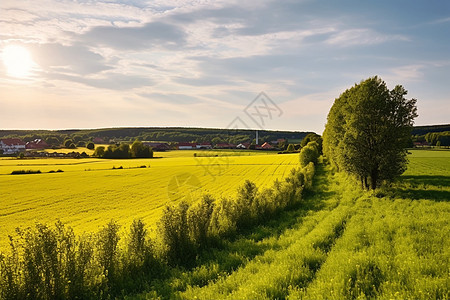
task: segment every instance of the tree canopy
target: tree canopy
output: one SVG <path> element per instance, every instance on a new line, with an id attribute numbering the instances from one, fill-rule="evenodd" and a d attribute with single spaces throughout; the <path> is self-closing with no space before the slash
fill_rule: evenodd
<path id="1" fill-rule="evenodd" d="M 409 141 L 414 118 L 417 117 L 416 99 L 405 99 L 407 92 L 401 85 L 397 85 L 392 91 L 388 89 L 385 82 L 376 76 L 364 81 L 347 90 L 336 99 L 328 115 L 327 122 L 323 136 L 323 151 L 333 165 L 339 170 L 355 175 L 361 182 L 363 187 L 375 189 L 384 181 L 389 181 L 405 171 L 407 162 L 405 147 Z"/>

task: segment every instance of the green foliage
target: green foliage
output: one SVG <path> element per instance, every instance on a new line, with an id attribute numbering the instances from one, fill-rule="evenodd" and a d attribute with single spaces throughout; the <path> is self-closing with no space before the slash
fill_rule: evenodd
<path id="1" fill-rule="evenodd" d="M 92 142 L 88 142 L 86 146 L 87 149 L 94 150 L 95 148 L 95 144 Z"/>
<path id="2" fill-rule="evenodd" d="M 74 143 L 72 139 L 68 139 L 64 140 L 64 147 L 69 148 L 71 148 L 69 147 L 73 144 L 74 146 Z"/>
<path id="3" fill-rule="evenodd" d="M 132 158 L 149 158 L 153 157 L 153 153 L 152 149 L 148 146 L 145 145 L 141 142 L 137 140 L 135 140 L 131 146 L 131 150 L 130 148 Z"/>
<path id="4" fill-rule="evenodd" d="M 106 149 L 104 153 L 103 158 L 112 159 L 126 159 L 131 157 L 130 148 L 129 144 L 127 144 L 123 143 L 118 146 L 116 145 L 109 145 L 107 149 Z"/>
<path id="5" fill-rule="evenodd" d="M 322 137 L 319 135 L 315 133 L 310 133 L 301 141 L 300 146 L 301 148 L 305 147 L 307 144 L 313 141 L 317 143 L 318 147 L 317 151 L 318 149 L 319 154 L 322 154 Z"/>
<path id="6" fill-rule="evenodd" d="M 286 150 L 288 152 L 294 152 L 295 150 L 295 149 L 293 144 L 289 144 Z"/>
<path id="7" fill-rule="evenodd" d="M 164 208 L 162 216 L 158 225 L 158 232 L 161 238 L 163 249 L 163 254 L 165 258 L 170 265 L 189 265 L 195 257 L 195 246 L 192 240 L 190 239 L 188 221 L 188 212 L 189 206 L 186 202 L 182 202 L 177 206 L 167 206 Z"/>
<path id="8" fill-rule="evenodd" d="M 441 146 L 450 146 L 450 131 L 445 131 L 443 132 L 430 132 L 424 135 L 424 139 L 432 146 L 438 146 L 438 142 L 440 147 Z"/>
<path id="9" fill-rule="evenodd" d="M 118 232 L 120 227 L 115 221 L 111 220 L 97 235 L 97 241 L 96 245 L 97 249 L 97 254 L 96 258 L 102 270 L 103 274 L 106 279 L 106 290 L 114 295 L 117 292 L 115 288 L 117 285 L 120 265 L 119 264 L 118 243 L 120 239 Z"/>
<path id="10" fill-rule="evenodd" d="M 104 156 L 105 152 L 105 147 L 103 146 L 97 146 L 95 150 L 93 156 L 96 157 L 102 158 Z"/>
<path id="11" fill-rule="evenodd" d="M 300 164 L 301 168 L 307 166 L 311 162 L 315 164 L 318 162 L 319 154 L 319 147 L 317 143 L 315 142 L 309 142 L 306 146 L 302 148 L 299 155 Z"/>
<path id="12" fill-rule="evenodd" d="M 404 96 L 408 93 L 402 86 L 398 85 L 392 90 L 388 90 L 385 83 L 377 76 L 366 80 L 345 91 L 340 97 L 336 99 L 329 113 L 324 133 L 324 153 L 338 170 L 352 174 L 359 179 L 364 187 L 375 189 L 384 181 L 391 181 L 397 176 L 403 173 L 406 167 L 406 153 L 404 149 L 408 144 L 414 119 L 417 115 L 416 99 L 407 100 Z"/>
<path id="13" fill-rule="evenodd" d="M 189 233 L 190 237 L 193 242 L 198 248 L 205 247 L 209 244 L 209 238 L 211 237 L 211 233 L 209 230 L 212 215 L 214 208 L 214 199 L 209 195 L 204 195 L 200 202 L 190 207 L 188 211 L 188 223 Z"/>
<path id="14" fill-rule="evenodd" d="M 69 299 L 84 298 L 90 289 L 86 271 L 93 254 L 92 244 L 82 239 L 76 239 L 71 228 L 65 228 L 61 222 L 57 222 L 54 229 L 38 223 L 34 229 L 29 228 L 24 231 L 18 231 L 19 237 L 18 243 L 11 239 L 11 256 L 2 256 L 0 267 L 1 280 L 0 289 L 0 295 L 2 299 Z"/>

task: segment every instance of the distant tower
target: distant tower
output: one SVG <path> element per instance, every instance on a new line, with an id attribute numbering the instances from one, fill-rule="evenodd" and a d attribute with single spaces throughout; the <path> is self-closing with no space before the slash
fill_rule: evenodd
<path id="1" fill-rule="evenodd" d="M 256 129 L 256 145 L 260 145 L 258 143 L 258 132 Z"/>

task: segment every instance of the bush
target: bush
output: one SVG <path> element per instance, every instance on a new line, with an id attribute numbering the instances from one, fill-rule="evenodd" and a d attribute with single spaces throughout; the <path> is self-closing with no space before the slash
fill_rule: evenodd
<path id="1" fill-rule="evenodd" d="M 253 211 L 253 203 L 256 197 L 257 191 L 257 187 L 252 181 L 246 180 L 243 186 L 239 188 L 236 201 L 236 205 L 237 225 L 240 228 L 244 228 L 249 226 L 252 224 L 253 220 L 256 216 L 252 213 Z"/>
<path id="2" fill-rule="evenodd" d="M 11 239 L 11 256 L 0 256 L 0 299 L 69 299 L 84 298 L 88 295 L 92 277 L 88 281 L 86 270 L 92 258 L 93 249 L 92 243 L 76 239 L 72 229 L 64 227 L 61 222 L 56 222 L 55 230 L 39 223 L 33 228 L 29 228 L 23 231 L 18 231 L 20 241 L 16 243 Z"/>
<path id="3" fill-rule="evenodd" d="M 15 170 L 11 172 L 11 175 L 30 174 L 39 174 L 42 172 L 39 170 Z"/>
<path id="4" fill-rule="evenodd" d="M 189 265 L 195 257 L 195 248 L 189 236 L 189 229 L 187 221 L 187 212 L 190 206 L 184 201 L 177 206 L 167 206 L 164 208 L 162 216 L 158 225 L 158 231 L 161 237 L 163 250 L 163 255 L 170 265 Z"/>
<path id="5" fill-rule="evenodd" d="M 118 254 L 118 243 L 120 239 L 118 232 L 120 227 L 115 221 L 111 220 L 105 227 L 101 229 L 97 236 L 97 256 L 96 258 L 102 269 L 102 273 L 106 279 L 105 285 L 106 290 L 113 294 L 117 293 L 114 287 L 116 287 L 118 282 L 116 279 L 119 273 L 119 267 L 118 263 L 119 259 Z"/>
<path id="6" fill-rule="evenodd" d="M 299 156 L 301 168 L 306 166 L 311 162 L 315 164 L 318 162 L 319 155 L 318 144 L 315 142 L 311 142 L 303 148 L 302 149 Z"/>
<path id="7" fill-rule="evenodd" d="M 233 236 L 237 230 L 237 224 L 236 205 L 234 200 L 226 198 L 222 198 L 216 202 L 211 216 L 210 229 L 211 234 L 216 237 L 220 237 Z"/>
<path id="8" fill-rule="evenodd" d="M 204 195 L 200 203 L 190 207 L 188 211 L 188 220 L 189 234 L 192 241 L 198 249 L 204 247 L 209 244 L 210 233 L 210 229 L 211 217 L 214 210 L 214 199 L 209 195 Z"/>

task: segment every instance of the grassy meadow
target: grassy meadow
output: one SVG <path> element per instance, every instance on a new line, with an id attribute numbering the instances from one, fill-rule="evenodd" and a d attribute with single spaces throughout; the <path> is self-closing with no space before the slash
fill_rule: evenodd
<path id="1" fill-rule="evenodd" d="M 58 219 L 74 228 L 76 232 L 95 232 L 113 218 L 126 228 L 135 218 L 140 218 L 152 227 L 159 219 L 162 209 L 166 204 L 177 202 L 183 199 L 189 202 L 197 201 L 203 193 L 209 193 L 215 197 L 226 195 L 233 196 L 247 178 L 261 187 L 272 185 L 273 181 L 282 178 L 298 165 L 298 155 L 292 154 L 278 155 L 272 152 L 218 150 L 220 151 L 185 151 L 156 152 L 154 159 L 108 160 L 91 158 L 87 159 L 0 159 L 0 189 L 3 199 L 0 204 L 0 226 L 1 230 L 0 247 L 6 244 L 8 235 L 13 233 L 16 227 L 32 226 L 37 222 L 52 224 Z M 16 175 L 8 175 L 15 170 L 40 170 L 42 174 Z M 47 173 L 59 169 L 65 172 Z M 193 157 L 195 153 L 207 157 Z"/>
<path id="2" fill-rule="evenodd" d="M 199 257 L 197 267 L 189 270 L 177 269 L 173 271 L 171 277 L 155 285 L 153 291 L 129 297 L 131 299 L 146 299 L 156 297 L 190 299 L 412 299 L 448 299 L 450 282 L 450 228 L 449 224 L 450 210 L 450 151 L 411 150 L 409 169 L 391 188 L 370 192 L 364 192 L 355 187 L 341 174 L 334 174 L 328 167 L 321 165 L 317 170 L 313 191 L 307 194 L 300 207 L 283 213 L 276 219 L 256 228 L 234 240 L 224 242 L 223 246 Z"/>

